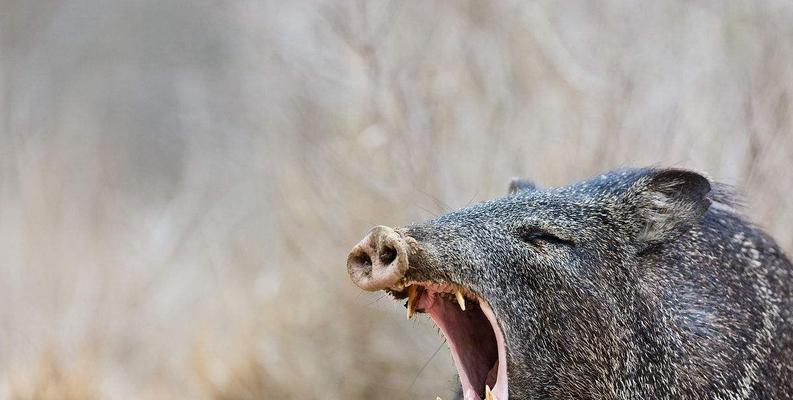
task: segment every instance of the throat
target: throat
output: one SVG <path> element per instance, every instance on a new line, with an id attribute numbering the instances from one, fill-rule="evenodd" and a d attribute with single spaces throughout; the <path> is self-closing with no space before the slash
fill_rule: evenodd
<path id="1" fill-rule="evenodd" d="M 461 380 L 469 382 L 479 397 L 484 397 L 486 384 L 491 388 L 495 387 L 498 371 L 498 350 L 495 335 L 485 315 L 479 310 L 471 310 L 467 312 L 459 312 L 457 306 L 445 301 L 436 302 L 432 308 L 426 311 L 447 338 Z M 479 308 L 477 304 L 470 307 Z"/>

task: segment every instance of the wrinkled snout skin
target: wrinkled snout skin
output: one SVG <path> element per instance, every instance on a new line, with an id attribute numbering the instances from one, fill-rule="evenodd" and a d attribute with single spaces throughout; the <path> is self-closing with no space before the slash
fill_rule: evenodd
<path id="1" fill-rule="evenodd" d="M 793 266 L 773 240 L 733 210 L 729 193 L 714 189 L 707 178 L 687 170 L 646 168 L 615 171 L 569 186 L 544 190 L 525 182 L 512 182 L 510 195 L 402 228 L 374 227 L 350 252 L 346 265 L 353 283 L 365 290 L 399 289 L 404 281 L 450 281 L 469 288 L 489 303 L 505 336 L 510 399 L 793 399 Z"/>

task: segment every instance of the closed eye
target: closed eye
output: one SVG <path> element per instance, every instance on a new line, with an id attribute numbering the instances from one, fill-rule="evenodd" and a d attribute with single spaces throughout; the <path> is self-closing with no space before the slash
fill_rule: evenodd
<path id="1" fill-rule="evenodd" d="M 575 245 L 574 241 L 560 237 L 548 231 L 537 228 L 523 229 L 519 234 L 520 239 L 525 242 L 534 245 L 540 245 L 544 243 L 556 245 L 574 246 Z"/>

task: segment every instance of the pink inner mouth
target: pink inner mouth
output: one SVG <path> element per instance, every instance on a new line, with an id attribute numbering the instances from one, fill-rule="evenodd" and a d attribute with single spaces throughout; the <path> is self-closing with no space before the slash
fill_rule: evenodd
<path id="1" fill-rule="evenodd" d="M 489 386 L 496 400 L 508 400 L 505 348 L 503 334 L 492 310 L 485 300 L 464 289 L 462 291 L 465 297 L 466 311 L 462 310 L 454 296 L 454 284 L 414 283 L 418 288 L 415 302 L 417 311 L 428 313 L 447 339 L 461 383 L 465 400 L 477 400 L 485 397 L 485 385 Z"/>

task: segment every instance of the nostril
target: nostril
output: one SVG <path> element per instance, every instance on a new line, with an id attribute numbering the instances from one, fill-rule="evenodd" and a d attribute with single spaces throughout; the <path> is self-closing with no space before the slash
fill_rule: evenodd
<path id="1" fill-rule="evenodd" d="M 397 256 L 397 252 L 394 248 L 390 246 L 385 246 L 379 256 L 380 261 L 385 265 L 389 265 Z"/>
<path id="2" fill-rule="evenodd" d="M 401 235 L 390 227 L 378 226 L 371 229 L 369 233 L 356 245 L 348 255 L 347 262 L 348 273 L 355 284 L 364 290 L 375 291 L 394 287 L 403 278 L 408 268 L 408 245 Z"/>
<path id="3" fill-rule="evenodd" d="M 353 257 L 352 261 L 354 265 L 358 266 L 360 268 L 371 269 L 372 261 L 368 253 L 362 251 Z"/>

